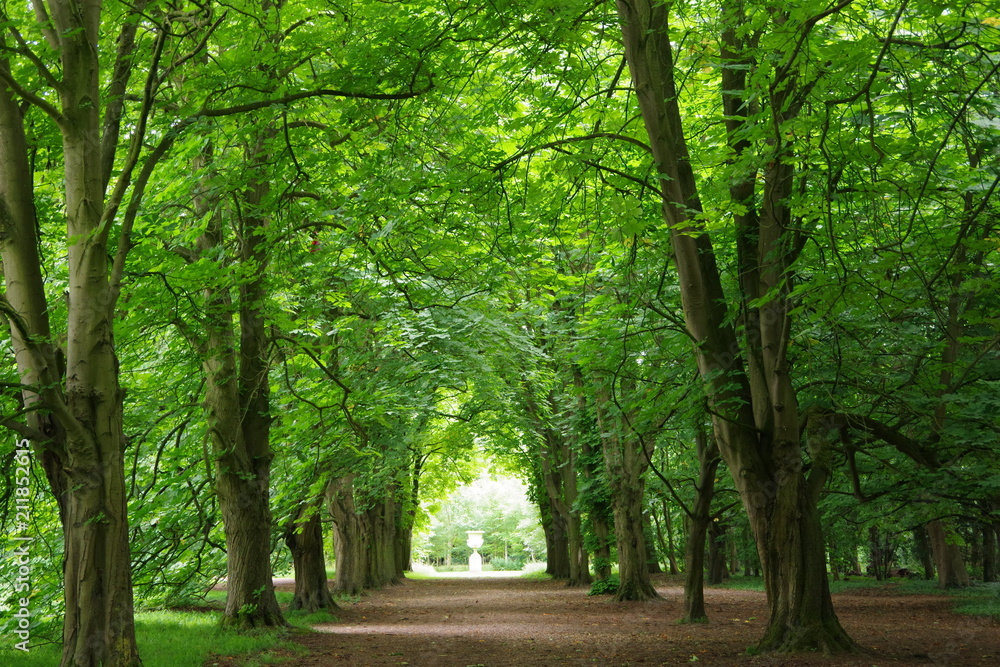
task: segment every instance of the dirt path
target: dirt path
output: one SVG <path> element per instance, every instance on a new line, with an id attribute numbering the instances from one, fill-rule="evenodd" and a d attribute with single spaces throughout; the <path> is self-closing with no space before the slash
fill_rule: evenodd
<path id="1" fill-rule="evenodd" d="M 763 593 L 714 589 L 706 591 L 710 625 L 678 625 L 683 590 L 664 581 L 657 589 L 664 599 L 653 603 L 611 603 L 607 597 L 587 597 L 581 589 L 568 589 L 559 583 L 518 579 L 439 579 L 413 581 L 367 595 L 361 602 L 344 607 L 338 624 L 317 626 L 318 633 L 295 638 L 310 650 L 310 655 L 283 664 L 292 667 L 335 665 L 375 666 L 379 665 L 517 667 L 532 665 L 593 665 L 621 667 L 629 665 L 822 665 L 826 666 L 945 665 L 1000 665 L 1000 623 L 953 615 L 949 598 L 935 596 L 898 596 L 884 590 L 866 590 L 836 595 L 835 604 L 845 629 L 873 655 L 854 659 L 827 659 L 814 654 L 750 658 L 745 651 L 762 633 L 766 612 Z"/>

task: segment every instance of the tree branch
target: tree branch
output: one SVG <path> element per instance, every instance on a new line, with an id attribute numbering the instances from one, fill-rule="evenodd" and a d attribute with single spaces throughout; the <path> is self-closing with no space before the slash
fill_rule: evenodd
<path id="1" fill-rule="evenodd" d="M 640 140 L 622 134 L 606 132 L 596 132 L 584 136 L 565 138 L 522 150 L 492 167 L 491 171 L 496 172 L 500 171 L 510 164 L 528 155 L 567 144 L 603 138 L 617 139 L 637 146 L 648 153 L 652 153 L 650 146 Z"/>

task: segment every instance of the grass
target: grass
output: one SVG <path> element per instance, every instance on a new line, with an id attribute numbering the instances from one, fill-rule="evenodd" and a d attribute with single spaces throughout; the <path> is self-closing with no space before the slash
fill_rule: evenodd
<path id="1" fill-rule="evenodd" d="M 285 616 L 290 625 L 304 631 L 311 631 L 312 626 L 316 625 L 333 623 L 338 620 L 336 616 L 326 611 L 320 611 L 308 613 L 300 611 L 286 612 Z"/>
<path id="2" fill-rule="evenodd" d="M 247 661 L 242 663 L 249 666 L 254 665 L 274 664 L 280 660 L 274 655 L 274 649 L 290 649 L 296 646 L 287 641 L 281 632 L 268 631 L 245 633 L 222 630 L 219 626 L 221 615 L 217 612 L 165 611 L 137 613 L 137 638 L 140 654 L 146 667 L 179 667 L 183 666 L 200 667 L 211 654 L 228 657 L 247 656 Z"/>
<path id="3" fill-rule="evenodd" d="M 991 583 L 974 586 L 970 588 L 957 590 L 949 592 L 956 600 L 955 611 L 960 614 L 989 617 L 995 619 L 1000 619 L 1000 583 Z"/>
<path id="4" fill-rule="evenodd" d="M 710 585 L 706 584 L 706 588 L 719 588 L 733 590 L 737 590 L 764 591 L 764 583 L 762 577 L 739 576 L 735 576 L 725 580 L 720 584 L 714 584 Z"/>
<path id="5" fill-rule="evenodd" d="M 145 667 L 202 667 L 211 656 L 238 657 L 240 664 L 249 667 L 277 664 L 287 659 L 288 651 L 297 652 L 306 650 L 288 640 L 288 631 L 257 631 L 241 633 L 219 627 L 226 596 L 224 591 L 210 591 L 205 597 L 204 605 L 196 609 L 173 609 L 140 611 L 136 613 L 136 635 L 139 652 Z M 17 665 L 21 667 L 48 667 L 59 664 L 61 656 L 61 645 L 54 643 L 31 647 L 28 653 L 12 648 L 13 641 L 0 648 L 0 665 Z M 334 622 L 336 618 L 327 612 L 310 613 L 286 612 L 286 619 L 293 628 L 292 632 L 308 631 L 312 625 Z M 276 592 L 279 603 L 286 609 L 293 597 L 291 592 Z"/>
<path id="6" fill-rule="evenodd" d="M 1000 583 L 978 584 L 968 588 L 943 590 L 937 587 L 937 580 L 909 579 L 893 579 L 880 582 L 871 577 L 851 577 L 847 580 L 830 581 L 831 593 L 841 593 L 857 589 L 892 587 L 894 595 L 948 595 L 954 600 L 954 613 L 1000 619 Z M 734 576 L 722 584 L 711 588 L 764 591 L 763 578 Z"/>
<path id="7" fill-rule="evenodd" d="M 202 667 L 210 655 L 241 656 L 241 664 L 249 667 L 276 664 L 284 659 L 277 655 L 277 651 L 300 650 L 297 645 L 287 640 L 286 633 L 270 631 L 240 633 L 220 628 L 220 611 L 193 611 L 161 610 L 137 612 L 136 617 L 136 634 L 139 651 L 145 667 Z M 6 665 L 15 664 L 19 667 L 48 667 L 59 664 L 62 648 L 55 643 L 31 648 L 27 653 L 7 647 L 0 648 L 0 664 Z M 296 617 L 293 613 L 288 620 L 296 627 L 312 621 L 311 615 Z"/>

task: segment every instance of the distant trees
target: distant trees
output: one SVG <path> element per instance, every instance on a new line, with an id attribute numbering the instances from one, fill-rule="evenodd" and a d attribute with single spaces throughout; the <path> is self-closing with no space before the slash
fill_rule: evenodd
<path id="1" fill-rule="evenodd" d="M 461 487 L 442 504 L 414 547 L 422 557 L 438 565 L 448 565 L 466 562 L 471 550 L 467 545 L 467 530 L 485 530 L 483 546 L 479 550 L 486 562 L 494 560 L 522 564 L 544 558 L 544 541 L 537 510 L 523 494 L 520 482 L 513 478 L 500 477 L 495 479 L 483 476 Z"/>

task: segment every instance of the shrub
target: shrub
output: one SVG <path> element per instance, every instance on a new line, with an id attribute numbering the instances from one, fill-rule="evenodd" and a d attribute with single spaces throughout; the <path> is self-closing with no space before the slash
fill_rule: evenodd
<path id="1" fill-rule="evenodd" d="M 508 558 L 496 557 L 491 559 L 490 564 L 495 571 L 517 571 L 523 569 L 525 560 L 516 558 Z"/>
<path id="2" fill-rule="evenodd" d="M 611 595 L 617 593 L 620 585 L 620 580 L 618 575 L 612 574 L 607 579 L 595 581 L 592 585 L 587 595 L 602 595 L 606 594 Z"/>

